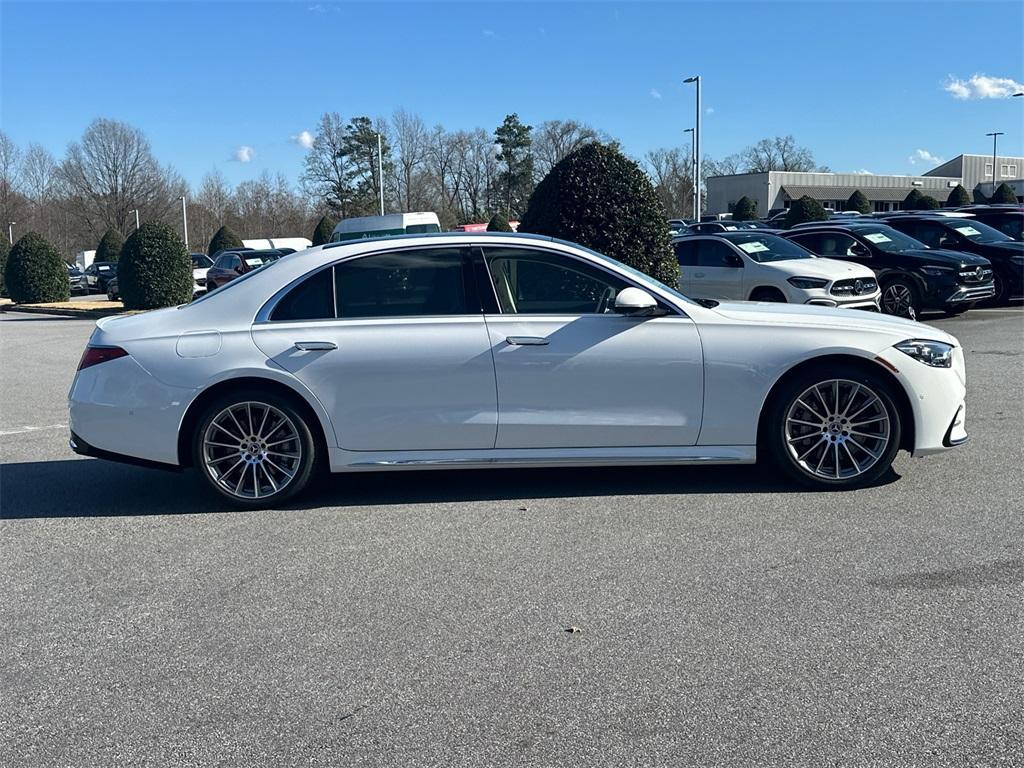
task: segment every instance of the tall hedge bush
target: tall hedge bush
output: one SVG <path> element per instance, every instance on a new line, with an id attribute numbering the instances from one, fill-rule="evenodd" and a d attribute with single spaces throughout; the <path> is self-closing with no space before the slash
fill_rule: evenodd
<path id="1" fill-rule="evenodd" d="M 147 222 L 127 239 L 123 247 L 118 269 L 119 290 L 125 309 L 153 309 L 186 303 L 191 300 L 193 288 L 192 264 L 182 240 L 173 229 L 159 222 Z"/>
<path id="2" fill-rule="evenodd" d="M 124 238 L 118 230 L 111 228 L 102 237 L 97 247 L 94 260 L 98 262 L 118 262 L 124 242 Z"/>
<path id="3" fill-rule="evenodd" d="M 508 220 L 503 216 L 501 214 L 495 213 L 488 222 L 487 231 L 496 232 L 513 232 L 513 230 L 509 224 Z"/>
<path id="4" fill-rule="evenodd" d="M 958 183 L 951 191 L 946 202 L 948 207 L 959 207 L 966 206 L 971 204 L 971 198 L 965 188 Z"/>
<path id="5" fill-rule="evenodd" d="M 1016 204 L 1018 201 L 1015 191 L 1007 183 L 1003 182 L 999 186 L 995 191 L 990 202 L 994 204 Z"/>
<path id="6" fill-rule="evenodd" d="M 7 261 L 11 246 L 7 240 L 1 237 L 0 238 L 0 296 L 6 295 L 5 279 L 4 274 Z"/>
<path id="7" fill-rule="evenodd" d="M 211 257 L 221 250 L 243 247 L 243 243 L 240 237 L 227 225 L 223 225 L 214 235 L 210 242 L 207 253 Z"/>
<path id="8" fill-rule="evenodd" d="M 36 232 L 29 232 L 17 241 L 8 254 L 4 271 L 4 285 L 11 299 L 17 303 L 37 303 L 67 301 L 70 295 L 70 289 L 68 269 L 56 248 Z"/>
<path id="9" fill-rule="evenodd" d="M 923 196 L 919 190 L 915 188 L 910 191 L 904 199 L 902 206 L 902 210 L 920 210 L 920 202 Z"/>
<path id="10" fill-rule="evenodd" d="M 619 260 L 671 286 L 678 285 L 678 267 L 670 246 L 665 209 L 650 180 L 640 167 L 614 147 L 594 142 L 577 149 L 555 164 L 534 189 L 518 228 L 518 232 L 542 234 L 573 241 Z"/>
<path id="11" fill-rule="evenodd" d="M 828 215 L 822 205 L 816 200 L 806 195 L 792 202 L 791 206 L 788 210 L 785 220 L 785 227 L 790 228 L 797 224 L 814 221 L 828 221 Z"/>
<path id="12" fill-rule="evenodd" d="M 872 211 L 872 207 L 867 197 L 859 189 L 854 191 L 848 199 L 846 205 L 848 210 L 853 210 L 865 215 Z"/>
<path id="13" fill-rule="evenodd" d="M 330 241 L 335 227 L 337 225 L 337 221 L 324 214 L 317 224 L 314 230 L 312 238 L 312 245 L 316 246 L 324 244 Z"/>
<path id="14" fill-rule="evenodd" d="M 744 195 L 736 203 L 733 210 L 733 220 L 738 221 L 749 221 L 757 218 L 757 203 Z"/>
<path id="15" fill-rule="evenodd" d="M 929 195 L 922 195 L 918 203 L 917 210 L 936 210 L 941 207 L 940 203 L 933 197 Z"/>

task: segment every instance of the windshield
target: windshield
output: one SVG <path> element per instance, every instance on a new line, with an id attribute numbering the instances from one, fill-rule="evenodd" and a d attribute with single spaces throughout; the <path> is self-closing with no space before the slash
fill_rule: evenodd
<path id="1" fill-rule="evenodd" d="M 889 228 L 880 228 L 871 230 L 863 229 L 854 230 L 857 234 L 883 252 L 896 253 L 914 249 L 928 249 L 927 245 L 899 231 Z"/>
<path id="2" fill-rule="evenodd" d="M 211 267 L 213 263 L 211 259 L 204 255 L 196 254 L 191 256 L 193 268 L 207 268 Z"/>
<path id="3" fill-rule="evenodd" d="M 726 238 L 753 260 L 760 263 L 798 259 L 815 258 L 813 254 L 795 243 L 778 236 L 767 234 L 751 234 L 728 235 Z"/>
<path id="4" fill-rule="evenodd" d="M 964 237 L 973 242 L 979 242 L 986 243 L 1010 241 L 1012 238 L 993 228 L 976 220 L 973 220 L 969 222 L 963 221 L 947 224 L 948 228 L 953 230 Z"/>
<path id="5" fill-rule="evenodd" d="M 1024 213 L 1018 212 L 1008 212 L 996 214 L 985 214 L 985 223 L 998 230 L 1017 241 L 1024 240 Z"/>

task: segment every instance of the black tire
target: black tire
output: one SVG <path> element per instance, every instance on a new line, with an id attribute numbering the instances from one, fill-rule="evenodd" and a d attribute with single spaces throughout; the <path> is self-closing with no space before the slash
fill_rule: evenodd
<path id="1" fill-rule="evenodd" d="M 192 438 L 193 464 L 205 483 L 220 496 L 237 507 L 255 509 L 277 505 L 298 494 L 307 486 L 321 458 L 306 416 L 290 399 L 260 388 L 246 388 L 219 396 L 208 404 L 197 421 Z M 242 430 L 237 447 L 228 435 L 238 431 L 233 425 L 228 433 L 212 425 L 228 408 L 239 409 L 232 412 Z M 214 474 L 233 464 L 236 456 L 241 460 L 240 472 L 244 478 L 240 495 L 227 489 L 222 484 L 232 485 L 240 475 L 225 470 L 219 478 Z M 226 448 L 207 446 L 211 454 L 204 453 L 204 436 L 215 434 L 220 436 L 223 431 Z M 270 449 L 280 445 L 268 439 L 266 431 L 275 439 L 286 438 L 279 450 L 298 454 L 298 458 L 281 459 L 284 454 L 271 454 Z M 260 481 L 253 495 L 246 493 L 253 485 L 248 476 L 249 470 Z M 262 444 L 262 451 L 246 452 L 246 445 Z M 261 407 L 267 408 L 267 418 L 258 427 L 253 423 L 261 421 Z M 290 423 L 277 424 L 275 412 L 285 417 Z M 257 430 L 264 430 L 263 437 L 250 441 Z M 289 473 L 291 478 L 284 482 L 281 477 Z M 243 404 L 249 403 L 251 408 L 246 412 Z M 245 412 L 256 414 L 249 416 L 246 424 Z M 276 476 L 279 487 L 272 485 Z"/>
<path id="2" fill-rule="evenodd" d="M 766 405 L 768 409 L 760 437 L 760 453 L 795 482 L 819 490 L 845 490 L 873 484 L 889 470 L 900 445 L 902 434 L 901 420 L 891 385 L 881 374 L 873 374 L 854 366 L 841 365 L 807 369 L 785 382 Z M 822 400 L 809 404 L 831 423 L 813 427 L 789 419 L 803 416 L 813 423 L 820 420 L 814 416 L 804 416 L 805 410 L 797 401 L 815 386 L 829 383 Z M 841 408 L 845 402 L 847 422 L 843 424 L 838 417 L 843 413 L 837 408 L 834 413 L 820 413 L 832 397 L 832 384 L 839 380 L 838 399 Z M 851 422 L 873 433 L 885 429 L 885 443 L 877 438 L 862 437 L 860 432 L 848 433 Z M 872 426 L 848 419 L 850 415 L 862 419 L 873 418 Z M 847 474 L 842 470 L 845 464 L 852 473 L 854 463 L 858 470 L 857 474 Z M 869 404 L 868 394 L 878 399 Z M 833 422 L 841 429 L 835 430 L 830 426 Z M 884 413 L 885 421 L 875 417 Z"/>
<path id="3" fill-rule="evenodd" d="M 1009 299 L 1009 293 L 1007 280 L 1000 274 L 998 270 L 993 270 L 993 277 L 995 292 L 994 296 L 985 301 L 983 305 L 993 307 L 1002 306 L 1008 303 Z"/>
<path id="4" fill-rule="evenodd" d="M 760 287 L 753 290 L 750 296 L 751 301 L 771 302 L 780 303 L 788 303 L 784 294 L 776 288 L 768 287 Z"/>
<path id="5" fill-rule="evenodd" d="M 883 283 L 880 304 L 883 313 L 903 317 L 915 317 L 921 312 L 921 299 L 917 288 L 911 279 L 902 277 L 888 279 Z"/>

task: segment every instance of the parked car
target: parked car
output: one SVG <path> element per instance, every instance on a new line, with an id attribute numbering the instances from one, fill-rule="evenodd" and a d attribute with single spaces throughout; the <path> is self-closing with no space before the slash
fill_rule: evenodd
<path id="1" fill-rule="evenodd" d="M 193 279 L 193 300 L 207 291 L 206 282 L 208 270 L 213 264 L 213 260 L 203 253 L 191 253 L 190 258 L 192 263 Z"/>
<path id="2" fill-rule="evenodd" d="M 76 265 L 67 264 L 69 283 L 69 287 L 71 295 L 85 295 L 90 292 L 87 277 L 80 268 Z"/>
<path id="3" fill-rule="evenodd" d="M 206 281 L 205 285 L 206 291 L 212 291 L 238 277 L 263 266 L 282 257 L 282 253 L 276 249 L 267 250 L 238 249 L 221 251 L 207 271 L 205 277 Z"/>
<path id="4" fill-rule="evenodd" d="M 989 261 L 994 271 L 994 295 L 990 302 L 997 305 L 1005 303 L 1010 297 L 1024 295 L 1024 243 L 1012 240 L 1009 236 L 973 218 L 960 218 L 920 214 L 894 217 L 887 221 L 890 226 L 922 242 L 931 248 L 951 249 L 983 257 Z"/>
<path id="5" fill-rule="evenodd" d="M 978 302 L 994 295 L 992 267 L 986 259 L 967 253 L 933 249 L 893 228 L 871 220 L 842 223 L 821 221 L 818 226 L 790 230 L 784 236 L 820 256 L 859 263 L 872 269 L 881 286 L 881 308 L 884 313 L 914 318 L 923 310 L 939 310 L 951 315 L 962 313 Z"/>
<path id="6" fill-rule="evenodd" d="M 1024 207 L 1008 205 L 977 205 L 958 209 L 959 212 L 971 214 L 976 220 L 1001 232 L 1016 241 L 1024 241 Z"/>
<path id="7" fill-rule="evenodd" d="M 959 341 L 941 330 L 898 318 L 819 307 L 740 303 L 704 306 L 632 268 L 581 246 L 536 236 L 461 234 L 363 241 L 310 249 L 265 265 L 183 307 L 100 320 L 89 341 L 69 394 L 71 448 L 78 453 L 172 469 L 194 464 L 202 481 L 225 500 L 246 507 L 277 505 L 303 488 L 319 465 L 336 472 L 480 467 L 737 464 L 771 461 L 790 479 L 818 488 L 845 489 L 874 482 L 885 473 L 901 447 L 918 456 L 944 451 L 965 441 L 965 364 Z"/>
<path id="8" fill-rule="evenodd" d="M 745 230 L 754 228 L 746 223 L 729 220 L 723 220 L 719 221 L 710 221 L 702 222 L 690 225 L 688 234 L 709 234 Z"/>
<path id="9" fill-rule="evenodd" d="M 738 231 L 711 235 L 694 235 L 674 239 L 672 243 L 680 268 L 680 287 L 685 295 L 698 299 L 769 301 L 864 309 L 879 311 L 879 288 L 872 270 L 857 264 L 818 258 L 804 248 L 774 234 L 752 231 Z"/>
<path id="10" fill-rule="evenodd" d="M 118 276 L 115 276 L 107 282 L 107 296 L 110 301 L 120 300 Z"/>
<path id="11" fill-rule="evenodd" d="M 105 293 L 109 280 L 116 276 L 117 262 L 94 262 L 83 271 L 86 277 L 89 293 Z"/>

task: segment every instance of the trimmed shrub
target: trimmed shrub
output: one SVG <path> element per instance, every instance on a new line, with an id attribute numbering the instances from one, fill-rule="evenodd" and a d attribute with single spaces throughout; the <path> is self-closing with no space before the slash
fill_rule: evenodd
<path id="1" fill-rule="evenodd" d="M 733 211 L 733 220 L 738 221 L 749 221 L 757 218 L 757 203 L 746 196 L 742 196 L 735 205 Z"/>
<path id="2" fill-rule="evenodd" d="M 337 222 L 325 214 L 317 223 L 312 236 L 312 245 L 316 246 L 324 244 L 330 241 L 332 235 Z"/>
<path id="3" fill-rule="evenodd" d="M 920 210 L 920 201 L 923 196 L 921 192 L 916 189 L 912 189 L 905 198 L 902 205 L 902 210 Z"/>
<path id="4" fill-rule="evenodd" d="M 100 241 L 97 247 L 94 261 L 101 262 L 105 261 L 110 262 L 118 262 L 124 242 L 124 238 L 118 230 L 109 228 Z"/>
<path id="5" fill-rule="evenodd" d="M 867 214 L 871 212 L 872 207 L 866 196 L 858 189 L 854 191 L 848 199 L 846 205 L 848 210 L 854 210 L 862 214 Z"/>
<path id="6" fill-rule="evenodd" d="M 11 299 L 16 303 L 36 303 L 65 301 L 69 299 L 70 289 L 68 269 L 56 248 L 37 233 L 30 232 L 18 240 L 8 254 L 4 271 L 4 285 Z"/>
<path id="7" fill-rule="evenodd" d="M 678 284 L 678 266 L 669 244 L 669 231 L 665 224 L 667 217 L 664 207 L 650 180 L 640 167 L 614 147 L 594 142 L 577 149 L 555 164 L 534 190 L 519 226 L 518 232 L 536 233 L 569 240 L 608 255 L 673 287 Z"/>
<path id="8" fill-rule="evenodd" d="M 991 198 L 990 202 L 994 204 L 1017 204 L 1018 200 L 1015 191 L 1007 183 L 1003 182 L 998 187 Z"/>
<path id="9" fill-rule="evenodd" d="M 971 199 L 967 191 L 962 185 L 959 184 L 951 190 L 946 203 L 948 207 L 958 207 L 970 205 Z"/>
<path id="10" fill-rule="evenodd" d="M 933 197 L 929 195 L 923 195 L 918 202 L 918 210 L 936 210 L 941 207 L 940 203 Z"/>
<path id="11" fill-rule="evenodd" d="M 221 250 L 243 247 L 243 242 L 235 232 L 226 225 L 223 225 L 215 234 L 210 242 L 207 253 L 211 257 Z"/>
<path id="12" fill-rule="evenodd" d="M 159 222 L 147 222 L 125 242 L 118 268 L 118 286 L 125 309 L 153 309 L 183 304 L 191 300 L 193 287 L 192 264 L 182 240 L 173 229 Z"/>
<path id="13" fill-rule="evenodd" d="M 4 274 L 8 256 L 11 247 L 8 241 L 0 236 L 0 296 L 6 295 L 5 281 Z"/>
<path id="14" fill-rule="evenodd" d="M 509 224 L 507 219 L 498 213 L 495 213 L 488 222 L 487 231 L 498 232 L 513 232 L 513 230 Z"/>
<path id="15" fill-rule="evenodd" d="M 817 200 L 806 195 L 793 202 L 788 210 L 785 220 L 785 227 L 790 228 L 797 224 L 814 221 L 828 221 L 828 215 L 823 207 Z"/>

